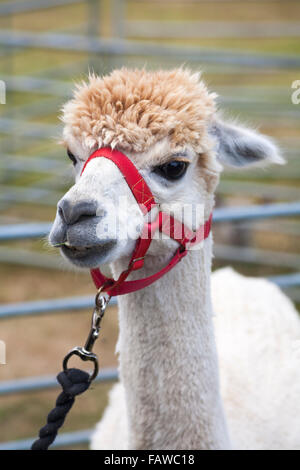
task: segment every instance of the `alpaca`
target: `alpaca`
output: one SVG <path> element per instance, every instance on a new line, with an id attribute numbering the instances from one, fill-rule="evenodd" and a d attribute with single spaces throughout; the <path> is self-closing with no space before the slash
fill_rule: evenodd
<path id="1" fill-rule="evenodd" d="M 97 449 L 276 449 L 300 448 L 299 422 L 300 412 L 299 394 L 300 390 L 300 321 L 292 304 L 275 285 L 265 280 L 243 277 L 229 268 L 219 270 L 211 276 L 212 234 L 196 249 L 192 250 L 176 266 L 157 282 L 141 290 L 118 297 L 120 330 L 117 348 L 120 358 L 120 381 L 111 391 L 109 405 L 93 436 L 91 447 Z M 101 78 L 93 75 L 77 87 L 73 97 L 63 108 L 64 133 L 63 140 L 75 170 L 75 184 L 59 202 L 56 216 L 49 238 L 51 245 L 60 247 L 62 255 L 74 265 L 86 269 L 109 263 L 115 278 L 126 268 L 145 219 L 121 173 L 113 163 L 104 158 L 92 159 L 81 174 L 85 162 L 95 149 L 109 146 L 125 153 L 137 167 L 164 211 L 182 219 L 182 207 L 202 205 L 204 214 L 184 213 L 184 223 L 194 230 L 210 217 L 214 204 L 214 195 L 223 166 L 229 165 L 241 168 L 266 163 L 284 163 L 276 147 L 269 138 L 235 124 L 223 122 L 216 108 L 216 96 L 208 91 L 199 74 L 183 69 L 152 72 L 122 69 Z M 152 241 L 142 269 L 130 275 L 132 279 L 139 279 L 161 269 L 172 256 L 178 245 L 174 240 L 164 237 Z"/>

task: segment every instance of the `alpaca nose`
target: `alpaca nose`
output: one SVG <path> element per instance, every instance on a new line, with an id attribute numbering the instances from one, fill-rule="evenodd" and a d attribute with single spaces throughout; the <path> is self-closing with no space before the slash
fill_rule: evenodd
<path id="1" fill-rule="evenodd" d="M 72 225 L 87 218 L 91 217 L 96 216 L 96 212 L 97 208 L 95 201 L 88 201 L 72 202 L 67 199 L 62 199 L 58 204 L 58 212 L 60 216 L 64 221 L 68 225 Z"/>

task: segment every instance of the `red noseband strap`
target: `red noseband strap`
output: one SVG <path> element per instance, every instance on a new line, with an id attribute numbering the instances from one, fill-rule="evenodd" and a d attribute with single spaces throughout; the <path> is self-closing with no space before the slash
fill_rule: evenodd
<path id="1" fill-rule="evenodd" d="M 121 295 L 136 291 L 148 286 L 160 278 L 174 267 L 187 253 L 189 248 L 199 243 L 208 237 L 211 229 L 212 214 L 202 227 L 201 225 L 196 232 L 193 232 L 169 214 L 159 211 L 157 218 L 154 222 L 145 223 L 140 237 L 137 241 L 127 269 L 121 273 L 117 280 L 105 277 L 98 268 L 90 270 L 94 282 L 97 288 L 103 287 L 103 291 L 107 292 L 111 296 Z M 108 148 L 101 148 L 93 153 L 86 162 L 82 170 L 81 175 L 83 173 L 88 163 L 93 159 L 99 157 L 103 157 L 112 161 L 119 169 L 123 175 L 137 202 L 144 215 L 150 212 L 157 204 L 147 184 L 135 166 L 128 157 L 119 151 Z M 166 234 L 179 243 L 179 247 L 169 263 L 161 270 L 151 276 L 142 279 L 131 281 L 125 281 L 132 271 L 142 268 L 144 262 L 144 258 L 148 250 L 154 235 L 157 230 Z"/>

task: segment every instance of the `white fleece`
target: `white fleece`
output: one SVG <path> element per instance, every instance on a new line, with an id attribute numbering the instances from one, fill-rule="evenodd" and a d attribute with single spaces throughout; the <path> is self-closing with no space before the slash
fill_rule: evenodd
<path id="1" fill-rule="evenodd" d="M 212 298 L 215 315 L 214 320 L 221 381 L 221 392 L 233 447 L 237 449 L 300 449 L 300 322 L 298 314 L 292 303 L 275 284 L 263 279 L 243 277 L 230 268 L 217 270 L 211 277 Z M 125 398 L 123 385 L 119 383 L 112 388 L 109 405 L 105 412 L 92 437 L 91 449 L 128 449 L 128 433 Z"/>

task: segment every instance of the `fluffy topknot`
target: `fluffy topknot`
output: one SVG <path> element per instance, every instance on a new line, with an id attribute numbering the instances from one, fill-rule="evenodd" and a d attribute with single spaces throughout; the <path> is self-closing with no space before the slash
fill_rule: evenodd
<path id="1" fill-rule="evenodd" d="M 87 83 L 83 82 L 76 87 L 73 98 L 64 105 L 62 119 L 66 126 L 66 132 L 81 140 L 82 144 L 90 150 L 104 146 L 117 147 L 125 151 L 142 152 L 146 150 L 156 142 L 168 136 L 172 147 L 189 144 L 198 152 L 206 151 L 207 124 L 211 119 L 215 111 L 215 95 L 209 93 L 199 74 L 181 68 L 169 71 L 160 71 L 148 72 L 144 70 L 130 70 L 124 68 L 114 71 L 109 75 L 102 77 L 90 75 Z"/>

